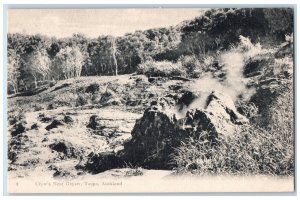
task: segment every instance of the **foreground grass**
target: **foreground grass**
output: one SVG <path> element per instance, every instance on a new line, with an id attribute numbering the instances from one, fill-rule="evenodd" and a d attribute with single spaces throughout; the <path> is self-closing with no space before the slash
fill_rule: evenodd
<path id="1" fill-rule="evenodd" d="M 252 174 L 283 175 L 294 175 L 294 136 L 293 101 L 292 84 L 288 84 L 279 90 L 280 94 L 270 107 L 269 112 L 269 123 L 266 127 L 260 128 L 255 123 L 248 126 L 237 132 L 232 136 L 227 138 L 219 136 L 217 145 L 212 144 L 208 138 L 209 132 L 203 132 L 199 139 L 190 138 L 182 142 L 180 147 L 176 148 L 176 152 L 172 157 L 173 163 L 177 166 L 176 170 L 179 174 L 183 173 L 210 174 L 233 174 L 237 175 Z"/>

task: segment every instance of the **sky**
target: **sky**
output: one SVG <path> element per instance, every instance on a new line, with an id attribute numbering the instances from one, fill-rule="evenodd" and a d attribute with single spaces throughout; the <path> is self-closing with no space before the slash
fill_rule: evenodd
<path id="1" fill-rule="evenodd" d="M 185 20 L 192 19 L 200 15 L 205 10 L 198 8 L 179 8 L 175 9 L 173 8 L 147 9 L 142 9 L 10 9 L 8 12 L 8 32 L 11 33 L 40 34 L 49 36 L 64 37 L 72 36 L 73 33 L 82 33 L 89 37 L 95 38 L 101 35 L 106 35 L 121 36 L 126 33 L 133 32 L 137 30 L 144 30 L 152 28 L 165 27 L 176 25 Z"/>

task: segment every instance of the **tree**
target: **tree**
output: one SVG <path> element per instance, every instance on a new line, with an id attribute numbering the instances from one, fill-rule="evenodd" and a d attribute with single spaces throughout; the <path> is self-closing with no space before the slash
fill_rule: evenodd
<path id="1" fill-rule="evenodd" d="M 18 93 L 18 80 L 20 76 L 19 65 L 20 61 L 20 57 L 13 49 L 9 49 L 8 52 L 8 82 L 9 86 L 12 86 L 15 94 Z"/>
<path id="2" fill-rule="evenodd" d="M 112 37 L 111 40 L 111 51 L 114 62 L 115 68 L 115 74 L 117 77 L 118 73 L 118 65 L 116 57 L 117 50 L 116 45 L 115 38 Z"/>
<path id="3" fill-rule="evenodd" d="M 65 79 L 82 76 L 81 75 L 81 74 L 83 63 L 85 58 L 78 47 L 68 47 L 68 46 L 64 48 L 63 47 L 55 57 L 53 64 L 54 65 L 52 69 L 54 74 L 58 77 L 59 80 L 62 75 Z"/>
<path id="4" fill-rule="evenodd" d="M 34 78 L 35 88 L 39 87 L 38 86 L 37 81 L 39 78 L 40 77 L 42 77 L 42 80 L 45 80 L 50 71 L 50 60 L 46 52 L 44 51 L 37 50 L 35 51 L 34 51 L 28 55 L 27 68 L 31 73 Z"/>

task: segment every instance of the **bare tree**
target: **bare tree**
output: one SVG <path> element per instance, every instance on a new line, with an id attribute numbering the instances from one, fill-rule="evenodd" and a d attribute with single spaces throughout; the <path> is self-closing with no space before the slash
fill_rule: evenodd
<path id="1" fill-rule="evenodd" d="M 42 80 L 45 80 L 50 71 L 50 60 L 46 52 L 42 52 L 38 50 L 37 50 L 28 55 L 28 59 L 27 66 L 34 78 L 35 88 L 39 87 L 38 86 L 37 81 L 39 77 L 42 77 Z"/>
<path id="2" fill-rule="evenodd" d="M 111 43 L 112 56 L 114 61 L 115 69 L 115 75 L 118 76 L 118 65 L 116 57 L 117 48 L 116 47 L 116 43 L 114 38 L 112 38 Z"/>

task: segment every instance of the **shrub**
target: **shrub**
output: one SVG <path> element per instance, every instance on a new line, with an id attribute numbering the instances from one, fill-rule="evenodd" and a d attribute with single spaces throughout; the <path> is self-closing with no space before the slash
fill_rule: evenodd
<path id="1" fill-rule="evenodd" d="M 55 96 L 52 103 L 56 105 L 63 106 L 72 106 L 76 105 L 77 99 L 78 99 L 78 95 L 72 92 L 66 91 L 68 92 L 60 93 L 60 94 Z"/>
<path id="2" fill-rule="evenodd" d="M 276 130 L 269 131 L 256 127 L 249 126 L 233 136 L 226 138 L 219 138 L 219 144 L 212 146 L 210 142 L 207 138 L 197 140 L 190 138 L 180 144 L 182 145 L 175 149 L 175 154 L 171 156 L 176 167 L 177 173 L 185 173 L 190 172 L 200 174 L 206 173 L 221 174 L 261 174 L 284 175 L 293 175 L 294 169 L 293 140 L 289 140 L 293 138 L 293 132 L 290 132 L 288 136 L 288 140 L 284 139 L 281 132 Z M 203 137 L 204 134 L 200 135 Z"/>
<path id="3" fill-rule="evenodd" d="M 178 62 L 182 63 L 181 64 L 185 69 L 187 73 L 187 76 L 194 78 L 199 78 L 203 71 L 203 67 L 201 65 L 199 60 L 194 56 L 181 56 L 178 61 Z"/>
<path id="4" fill-rule="evenodd" d="M 100 84 L 94 83 L 92 84 L 91 84 L 87 87 L 85 91 L 86 93 L 90 93 L 94 94 L 99 91 L 100 86 L 98 85 Z"/>
<path id="5" fill-rule="evenodd" d="M 137 69 L 137 73 L 140 74 L 144 74 L 148 76 L 152 76 L 156 77 L 159 76 L 163 77 L 178 76 L 186 76 L 186 73 L 181 63 L 174 63 L 167 61 L 162 61 L 158 62 L 149 60 L 151 61 L 146 61 L 146 62 L 139 65 Z"/>
<path id="6" fill-rule="evenodd" d="M 248 37 L 244 37 L 241 35 L 239 36 L 240 42 L 237 47 L 237 51 L 238 50 L 244 53 L 244 59 L 246 60 L 252 58 L 257 55 L 263 55 L 269 53 L 270 53 L 274 50 L 270 49 L 266 49 L 262 48 L 261 44 L 259 43 L 253 44 Z"/>

